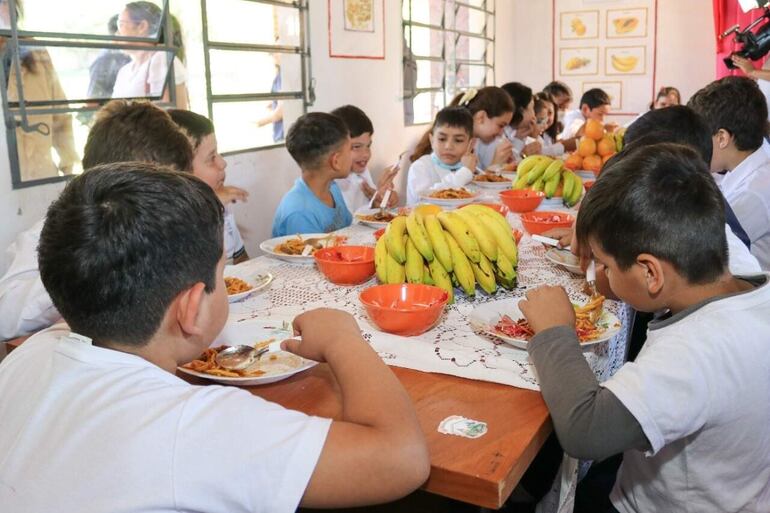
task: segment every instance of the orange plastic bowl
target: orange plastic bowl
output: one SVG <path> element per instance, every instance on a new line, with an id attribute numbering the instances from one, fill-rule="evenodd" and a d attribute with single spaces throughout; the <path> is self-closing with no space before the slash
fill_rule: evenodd
<path id="1" fill-rule="evenodd" d="M 553 228 L 570 228 L 574 222 L 574 216 L 563 212 L 546 211 L 540 212 L 532 212 L 521 214 L 521 220 L 523 225 L 529 234 L 541 234 Z"/>
<path id="2" fill-rule="evenodd" d="M 479 203 L 482 205 L 492 209 L 496 211 L 502 215 L 505 216 L 509 213 L 509 209 L 506 205 L 499 203 Z"/>
<path id="3" fill-rule="evenodd" d="M 319 269 L 332 283 L 343 285 L 354 285 L 362 283 L 371 278 L 375 274 L 374 248 L 369 246 L 340 246 L 317 250 L 314 254 L 314 258 Z"/>
<path id="4" fill-rule="evenodd" d="M 385 228 L 381 228 L 377 230 L 373 233 L 373 234 L 375 241 L 379 240 L 379 239 L 384 233 L 385 232 Z"/>
<path id="5" fill-rule="evenodd" d="M 528 189 L 522 189 L 518 190 L 508 190 L 502 191 L 499 195 L 502 201 L 511 211 L 519 213 L 530 212 L 536 209 L 544 199 L 545 195 L 543 192 L 536 191 Z"/>
<path id="6" fill-rule="evenodd" d="M 435 326 L 439 319 L 449 298 L 448 293 L 444 290 L 438 287 L 419 284 L 387 284 L 370 287 L 362 291 L 359 298 L 373 323 L 382 331 L 403 336 L 412 336 L 421 334 Z"/>

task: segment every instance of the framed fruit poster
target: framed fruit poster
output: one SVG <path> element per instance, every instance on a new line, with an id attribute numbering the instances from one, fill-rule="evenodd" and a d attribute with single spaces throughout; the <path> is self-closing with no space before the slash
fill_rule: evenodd
<path id="1" fill-rule="evenodd" d="M 586 47 L 584 48 L 562 48 L 560 51 L 560 70 L 561 74 L 566 76 L 573 75 L 597 75 L 599 71 L 599 51 L 598 47 Z"/>
<path id="2" fill-rule="evenodd" d="M 605 75 L 644 75 L 646 72 L 646 46 L 630 46 L 628 47 L 605 47 Z"/>
<path id="3" fill-rule="evenodd" d="M 642 38 L 647 36 L 647 8 L 636 8 L 634 9 L 608 9 L 606 14 L 607 39 L 618 38 Z"/>
<path id="4" fill-rule="evenodd" d="M 593 10 L 591 11 L 580 11 L 562 12 L 560 15 L 560 39 L 567 40 L 594 39 L 599 37 L 599 10 Z"/>

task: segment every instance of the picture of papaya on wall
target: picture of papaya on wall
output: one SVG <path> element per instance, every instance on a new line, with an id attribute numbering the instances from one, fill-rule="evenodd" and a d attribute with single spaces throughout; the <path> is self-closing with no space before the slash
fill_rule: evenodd
<path id="1" fill-rule="evenodd" d="M 564 40 L 587 39 L 593 39 L 598 38 L 599 32 L 599 10 L 590 10 L 588 11 L 569 11 L 560 13 L 560 39 Z"/>
<path id="2" fill-rule="evenodd" d="M 608 9 L 606 17 L 607 23 L 607 38 L 640 38 L 647 37 L 647 29 L 648 11 L 646 7 L 630 9 Z"/>
<path id="3" fill-rule="evenodd" d="M 605 48 L 605 75 L 642 75 L 646 73 L 646 46 L 631 46 L 629 47 L 609 47 Z"/>
<path id="4" fill-rule="evenodd" d="M 585 48 L 560 48 L 559 53 L 560 57 L 559 62 L 559 68 L 561 76 L 592 75 L 597 75 L 599 70 L 598 63 L 599 52 L 597 47 L 587 47 Z"/>

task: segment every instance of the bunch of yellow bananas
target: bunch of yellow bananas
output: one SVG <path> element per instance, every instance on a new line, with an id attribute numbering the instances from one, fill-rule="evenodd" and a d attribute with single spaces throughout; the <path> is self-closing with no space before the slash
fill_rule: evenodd
<path id="1" fill-rule="evenodd" d="M 632 71 L 636 68 L 639 58 L 633 55 L 625 56 L 620 56 L 613 54 L 611 57 L 611 63 L 614 69 L 618 71 L 623 73 L 627 73 Z"/>
<path id="2" fill-rule="evenodd" d="M 469 296 L 474 296 L 477 283 L 487 294 L 493 294 L 499 285 L 510 290 L 515 284 L 518 252 L 511 228 L 507 221 L 501 214 L 483 205 L 469 205 L 455 211 L 424 215 L 414 208 L 408 216 L 398 216 L 389 223 L 384 234 L 377 242 L 375 249 L 375 262 L 377 278 L 383 283 L 421 283 L 438 286 L 450 294 L 450 303 L 454 300 L 454 285 L 460 288 Z"/>
<path id="3" fill-rule="evenodd" d="M 619 152 L 623 149 L 624 145 L 624 135 L 626 131 L 626 127 L 620 127 L 610 134 L 614 139 L 616 146 L 616 151 Z"/>
<path id="4" fill-rule="evenodd" d="M 573 207 L 582 198 L 583 188 L 582 179 L 570 170 L 564 167 L 564 161 L 541 155 L 533 155 L 522 160 L 517 167 L 517 179 L 513 185 L 513 189 L 523 189 L 527 188 L 545 193 L 546 198 L 551 198 L 561 190 L 561 194 L 566 207 Z"/>

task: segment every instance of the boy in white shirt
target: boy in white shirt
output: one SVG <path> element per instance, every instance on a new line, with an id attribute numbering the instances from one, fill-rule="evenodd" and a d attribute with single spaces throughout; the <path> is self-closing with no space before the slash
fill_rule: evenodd
<path id="1" fill-rule="evenodd" d="M 190 171 L 193 166 L 193 152 L 190 142 L 165 111 L 148 102 L 130 102 L 123 100 L 114 100 L 105 105 L 96 115 L 96 120 L 89 133 L 82 162 L 85 170 L 98 164 L 125 161 L 150 161 L 171 166 L 180 171 Z M 0 280 L 0 340 L 21 336 L 49 326 L 61 317 L 41 284 L 37 262 L 37 245 L 43 221 L 41 220 L 17 237 L 17 241 L 8 248 L 10 267 Z"/>
<path id="2" fill-rule="evenodd" d="M 713 143 L 713 155 L 710 168 L 714 172 L 727 171 L 719 183 L 721 189 L 751 241 L 751 253 L 758 259 L 763 271 L 770 271 L 770 147 L 764 138 L 768 114 L 768 108 L 764 97 L 755 82 L 745 77 L 726 77 L 710 84 L 699 91 L 690 99 L 688 106 L 703 116 L 711 130 Z"/>
<path id="3" fill-rule="evenodd" d="M 4 435 L 0 440 L 0 502 L 5 510 L 26 512 L 73 511 L 83 512 L 122 511 L 293 512 L 298 507 L 343 507 L 392 500 L 422 485 L 429 472 L 429 459 L 420 426 L 404 388 L 362 337 L 352 316 L 336 310 L 313 310 L 294 319 L 294 330 L 300 340 L 283 341 L 284 348 L 304 357 L 328 363 L 341 389 L 342 417 L 334 421 L 292 412 L 235 387 L 191 385 L 173 375 L 177 367 L 197 357 L 221 331 L 229 310 L 224 282 L 223 207 L 210 187 L 192 176 L 148 163 L 128 162 L 98 166 L 73 179 L 49 210 L 39 244 L 41 280 L 72 331 L 54 328 L 31 337 L 0 364 L 0 411 Z"/>
<path id="4" fill-rule="evenodd" d="M 446 107 L 437 113 L 433 126 L 429 135 L 432 150 L 431 154 L 423 156 L 413 162 L 408 171 L 407 188 L 407 206 L 414 205 L 420 202 L 420 196 L 431 190 L 445 188 L 456 188 L 464 186 L 472 181 L 478 161 L 474 153 L 473 126 L 473 117 L 465 107 Z"/>
<path id="5" fill-rule="evenodd" d="M 386 190 L 391 190 L 387 207 L 392 207 L 398 204 L 398 194 L 393 188 L 393 181 L 398 171 L 398 167 L 386 169 L 383 173 L 377 185 L 373 181 L 368 165 L 372 154 L 371 150 L 373 134 L 373 124 L 367 115 L 358 107 L 351 105 L 346 105 L 333 110 L 331 114 L 335 115 L 342 119 L 350 131 L 352 158 L 352 164 L 351 173 L 345 178 L 335 180 L 343 196 L 348 209 L 352 213 L 371 204 L 378 208 Z"/>
<path id="6" fill-rule="evenodd" d="M 583 133 L 583 128 L 587 119 L 593 119 L 602 123 L 607 131 L 614 131 L 617 127 L 617 123 L 604 123 L 605 116 L 609 114 L 611 101 L 609 95 L 601 89 L 597 88 L 593 88 L 585 92 L 581 97 L 579 109 L 572 110 L 566 113 L 563 121 L 564 127 L 563 131 L 560 135 L 559 139 L 568 139 L 581 136 Z"/>
<path id="7" fill-rule="evenodd" d="M 646 343 L 634 362 L 625 364 L 614 376 L 600 385 L 582 355 L 575 331 L 575 311 L 562 287 L 543 287 L 529 293 L 519 306 L 536 334 L 527 346 L 559 439 L 566 452 L 575 457 L 600 460 L 623 451 L 623 460 L 611 495 L 612 511 L 631 512 L 663 511 L 680 512 L 770 511 L 770 372 L 770 351 L 766 350 L 770 332 L 770 287 L 767 273 L 742 278 L 731 275 L 727 267 L 727 248 L 724 236 L 724 213 L 721 195 L 698 154 L 689 147 L 667 143 L 633 148 L 621 159 L 611 159 L 583 201 L 575 232 L 581 247 L 588 248 L 607 276 L 613 293 L 639 311 L 666 312 L 650 324 Z"/>

